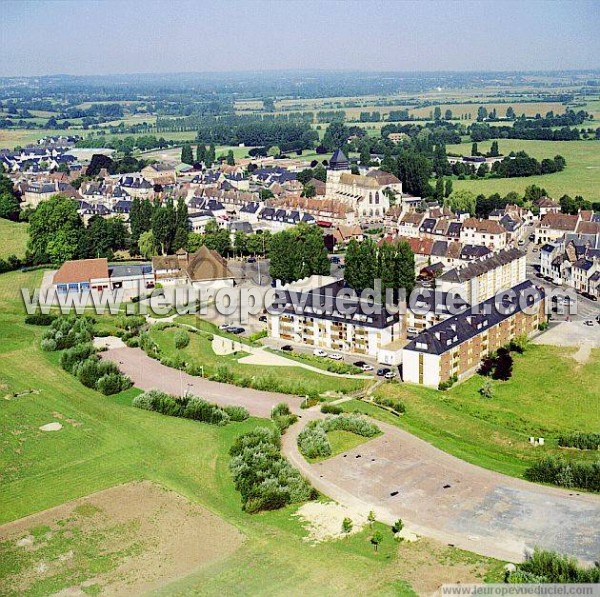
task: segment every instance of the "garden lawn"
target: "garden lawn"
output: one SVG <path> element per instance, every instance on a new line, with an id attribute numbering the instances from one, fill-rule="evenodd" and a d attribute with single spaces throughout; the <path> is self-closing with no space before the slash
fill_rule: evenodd
<path id="1" fill-rule="evenodd" d="M 261 389 L 267 389 L 292 394 L 305 395 L 315 393 L 336 392 L 349 393 L 362 389 L 368 381 L 322 375 L 299 367 L 268 367 L 259 365 L 239 364 L 238 360 L 248 355 L 247 351 L 228 355 L 217 355 L 212 351 L 211 336 L 205 332 L 212 325 L 199 319 L 200 333 L 189 332 L 190 341 L 187 347 L 178 351 L 175 346 L 175 335 L 180 328 L 175 326 L 160 330 L 161 325 L 151 328 L 149 334 L 151 338 L 159 347 L 162 355 L 170 359 L 182 358 L 188 366 L 204 367 L 204 375 L 208 377 L 215 375 L 224 367 L 237 377 L 242 377 L 249 381 L 253 378 L 259 381 Z"/>
<path id="2" fill-rule="evenodd" d="M 28 239 L 28 224 L 15 222 L 0 218 L 0 259 L 5 259 L 13 254 L 22 259 L 25 255 Z"/>
<path id="3" fill-rule="evenodd" d="M 148 479 L 203 505 L 239 529 L 247 537 L 241 548 L 232 556 L 164 588 L 164 595 L 282 594 L 320 595 L 326 585 L 328 594 L 414 595 L 406 580 L 417 588 L 427 581 L 431 593 L 439 583 L 458 579 L 500 579 L 503 564 L 426 540 L 413 544 L 395 544 L 389 529 L 384 529 L 384 541 L 376 555 L 369 542 L 370 530 L 339 541 L 310 545 L 303 540 L 307 532 L 292 515 L 297 507 L 256 515 L 244 515 L 230 476 L 228 451 L 235 437 L 259 424 L 271 424 L 254 419 L 219 427 L 136 409 L 130 405 L 136 389 L 109 398 L 85 387 L 58 366 L 59 353 L 42 353 L 38 344 L 45 328 L 24 325 L 17 288 L 41 282 L 42 271 L 0 275 L 0 393 L 8 398 L 0 401 L 0 524 L 121 483 Z M 60 421 L 64 428 L 54 433 L 42 433 L 37 427 L 52 421 Z M 36 391 L 16 398 L 12 394 L 28 390 Z"/>
<path id="4" fill-rule="evenodd" d="M 581 195 L 589 201 L 600 201 L 600 141 L 594 140 L 570 141 L 546 141 L 507 139 L 498 140 L 500 153 L 507 155 L 512 151 L 524 151 L 539 160 L 562 155 L 566 160 L 567 166 L 562 172 L 537 176 L 528 177 L 473 180 L 453 180 L 453 190 L 466 189 L 476 194 L 490 195 L 496 192 L 505 195 L 512 190 L 523 194 L 526 187 L 534 184 L 545 189 L 551 197 L 557 200 L 565 194 L 572 196 Z M 472 142 L 457 145 L 447 145 L 447 152 L 470 156 Z M 482 153 L 489 151 L 492 141 L 478 143 L 478 150 Z"/>
<path id="5" fill-rule="evenodd" d="M 443 450 L 469 462 L 513 476 L 521 476 L 525 469 L 543 456 L 560 454 L 566 458 L 591 461 L 598 459 L 598 452 L 562 449 L 557 446 L 557 436 L 564 432 L 595 432 L 600 426 L 600 349 L 594 350 L 590 361 L 584 365 L 579 365 L 567 355 L 570 349 L 539 345 L 529 345 L 524 355 L 515 355 L 513 377 L 507 382 L 491 381 L 493 396 L 490 400 L 478 394 L 486 378 L 477 375 L 445 392 L 399 383 L 384 384 L 376 390 L 377 395 L 401 399 L 406 405 L 406 414 L 399 418 L 373 405 L 358 400 L 343 404 L 346 410 L 358 410 L 405 429 Z M 529 444 L 529 436 L 545 438 L 545 445 L 534 447 Z"/>

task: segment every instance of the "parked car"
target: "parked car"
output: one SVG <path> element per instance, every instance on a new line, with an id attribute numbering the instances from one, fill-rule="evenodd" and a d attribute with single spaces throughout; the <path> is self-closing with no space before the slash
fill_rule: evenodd
<path id="1" fill-rule="evenodd" d="M 245 332 L 245 328 L 236 326 L 231 326 L 226 329 L 227 332 L 238 335 L 243 333 Z"/>
<path id="2" fill-rule="evenodd" d="M 247 260 L 248 263 L 254 263 L 256 262 L 256 258 L 252 257 L 249 257 Z"/>
<path id="3" fill-rule="evenodd" d="M 385 379 L 393 379 L 396 375 L 397 374 L 393 371 L 389 371 L 384 375 Z"/>
<path id="4" fill-rule="evenodd" d="M 368 372 L 373 371 L 373 366 L 367 363 L 366 363 L 361 366 L 363 371 Z"/>
<path id="5" fill-rule="evenodd" d="M 261 315 L 260 317 L 259 315 L 258 321 L 261 322 L 267 322 L 267 318 L 266 315 Z"/>
<path id="6" fill-rule="evenodd" d="M 354 361 L 353 365 L 359 368 L 362 368 L 366 363 L 363 361 L 358 360 L 360 361 Z"/>
<path id="7" fill-rule="evenodd" d="M 581 295 L 589 300 L 596 301 L 598 300 L 596 296 L 591 294 L 591 293 L 586 292 L 582 292 Z"/>
<path id="8" fill-rule="evenodd" d="M 530 234 L 528 238 L 529 241 L 534 241 L 535 239 L 535 234 Z"/>
<path id="9" fill-rule="evenodd" d="M 593 326 L 594 324 L 592 320 L 588 320 L 584 322 L 584 325 L 589 326 Z"/>
<path id="10" fill-rule="evenodd" d="M 229 330 L 227 329 L 231 327 L 231 324 L 226 323 L 219 325 L 219 329 L 222 330 Z"/>
<path id="11" fill-rule="evenodd" d="M 322 349 L 314 349 L 313 351 L 313 355 L 320 357 L 326 357 L 327 355 L 326 351 Z"/>
<path id="12" fill-rule="evenodd" d="M 289 352 L 293 352 L 293 347 L 290 345 L 285 345 L 281 347 L 281 350 L 284 351 Z"/>
<path id="13" fill-rule="evenodd" d="M 388 368 L 379 368 L 377 371 L 377 376 L 383 377 L 384 376 L 389 373 L 390 373 L 391 370 Z"/>
<path id="14" fill-rule="evenodd" d="M 600 315 L 598 315 L 597 317 L 596 315 L 596 320 L 599 325 L 600 323 Z"/>
<path id="15" fill-rule="evenodd" d="M 523 246 L 525 243 L 526 242 L 522 239 L 518 241 L 518 245 L 521 246 Z"/>
<path id="16" fill-rule="evenodd" d="M 328 355 L 330 359 L 332 359 L 338 361 L 342 360 L 343 358 L 341 354 L 337 353 L 332 353 Z"/>

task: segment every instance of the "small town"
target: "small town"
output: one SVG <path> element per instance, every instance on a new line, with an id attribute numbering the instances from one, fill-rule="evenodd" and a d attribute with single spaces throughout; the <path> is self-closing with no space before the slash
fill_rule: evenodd
<path id="1" fill-rule="evenodd" d="M 282 46 L 277 56 L 256 45 L 263 67 L 242 54 L 219 56 L 216 48 L 240 48 L 261 18 L 253 13 L 233 41 L 218 28 L 228 14 L 258 6 L 242 0 L 227 8 L 207 1 L 205 14 L 215 20 L 205 65 L 191 54 L 183 72 L 169 34 L 192 31 L 200 16 L 183 17 L 193 3 L 176 0 L 152 48 L 145 39 L 137 49 L 125 30 L 96 3 L 84 0 L 66 18 L 83 44 L 82 23 L 94 18 L 105 29 L 107 53 L 100 71 L 86 49 L 76 61 L 61 41 L 54 62 L 28 52 L 0 69 L 0 509 L 0 595 L 429 595 L 501 593 L 597 594 L 600 581 L 600 80 L 597 3 L 581 0 L 548 4 L 534 0 L 535 15 L 506 0 L 545 50 L 501 57 L 487 47 L 485 68 L 440 32 L 439 47 L 394 56 L 384 39 L 370 39 L 379 61 L 349 52 L 342 25 L 361 10 L 353 2 L 269 2 L 264 24 Z M 27 27 L 46 32 L 60 3 L 5 1 L 7 21 L 0 26 L 8 47 Z M 391 21 L 365 13 L 365 35 L 376 26 L 387 36 L 402 18 L 441 26 L 443 2 L 385 2 Z M 285 39 L 273 23 L 287 12 L 306 24 L 310 8 L 324 19 L 345 11 L 330 38 Z M 463 0 L 454 5 L 463 17 L 505 48 L 508 19 L 483 25 L 470 10 L 485 3 Z M 558 25 L 571 28 L 591 45 L 564 56 L 544 41 Z M 167 5 L 157 0 L 139 18 L 140 1 L 121 7 L 140 30 Z M 298 55 L 331 49 L 319 71 Z M 112 45 L 133 48 L 117 62 Z"/>

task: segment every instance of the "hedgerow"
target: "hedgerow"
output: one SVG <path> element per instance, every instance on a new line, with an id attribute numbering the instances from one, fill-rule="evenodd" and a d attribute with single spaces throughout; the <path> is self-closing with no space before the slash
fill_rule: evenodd
<path id="1" fill-rule="evenodd" d="M 587 433 L 575 432 L 577 433 L 565 434 L 558 437 L 558 445 L 562 447 L 571 447 L 583 450 L 598 450 L 600 447 L 600 433 Z"/>
<path id="2" fill-rule="evenodd" d="M 195 396 L 175 397 L 157 390 L 149 390 L 135 397 L 132 403 L 135 407 L 160 413 L 165 415 L 186 418 L 211 424 L 220 425 L 225 425 L 232 421 L 244 421 L 250 416 L 246 408 L 239 406 L 231 406 L 222 408 L 203 399 Z"/>
<path id="3" fill-rule="evenodd" d="M 374 424 L 368 421 L 360 415 L 355 413 L 346 413 L 336 416 L 328 417 L 323 420 L 317 420 L 309 422 L 305 428 L 299 433 L 297 441 L 300 451 L 305 457 L 310 458 L 327 457 L 331 455 L 332 451 L 331 445 L 327 436 L 327 432 L 338 430 L 350 432 L 363 437 L 373 437 L 380 432 L 379 428 Z"/>
<path id="4" fill-rule="evenodd" d="M 549 483 L 565 487 L 575 487 L 597 492 L 600 491 L 600 460 L 592 463 L 582 462 L 567 462 L 559 458 L 548 457 L 539 461 L 525 471 L 525 476 L 528 480 L 536 482 Z"/>
<path id="5" fill-rule="evenodd" d="M 506 582 L 513 584 L 536 583 L 570 583 L 593 584 L 600 583 L 600 567 L 596 566 L 589 568 L 581 567 L 575 558 L 553 552 L 535 548 L 533 554 L 527 555 L 524 562 L 517 564 L 517 570 L 506 573 Z"/>

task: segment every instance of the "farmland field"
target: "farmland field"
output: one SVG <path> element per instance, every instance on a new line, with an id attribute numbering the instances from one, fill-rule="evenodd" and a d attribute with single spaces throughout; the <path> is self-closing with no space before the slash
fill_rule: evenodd
<path id="1" fill-rule="evenodd" d="M 267 422 L 255 419 L 218 427 L 132 408 L 131 401 L 137 389 L 107 398 L 83 386 L 58 366 L 58 354 L 41 352 L 38 344 L 44 329 L 23 324 L 18 287 L 39 285 L 43 272 L 2 274 L 0 280 L 0 382 L 5 399 L 0 401 L 0 525 L 124 483 L 147 480 L 176 493 L 220 518 L 223 525 L 233 525 L 245 538 L 241 546 L 227 558 L 202 567 L 162 589 L 158 594 L 181 595 L 266 594 L 264 593 L 321 595 L 326 581 L 329 595 L 375 592 L 381 595 L 412 595 L 432 592 L 443 582 L 501 579 L 502 564 L 423 538 L 417 543 L 394 543 L 389 529 L 377 524 L 386 537 L 377 554 L 369 544 L 370 529 L 342 540 L 309 545 L 304 539 L 308 532 L 293 515 L 298 506 L 256 515 L 244 514 L 228 470 L 228 450 L 237 435 Z M 50 569 L 68 565 L 64 558 L 90 562 L 80 570 L 94 569 L 98 553 L 87 530 L 65 542 L 51 532 L 55 528 L 30 531 L 43 539 Z M 39 575 L 40 571 L 13 557 L 0 559 L 0 581 L 3 585 L 16 566 L 24 566 L 23 573 L 10 581 L 28 583 L 30 574 Z M 54 420 L 64 425 L 60 431 L 43 433 L 38 427 Z M 19 595 L 37 595 L 40 591 L 26 590 Z M 89 507 L 78 513 L 94 514 Z"/>
<path id="2" fill-rule="evenodd" d="M 539 160 L 561 154 L 566 160 L 567 166 L 562 172 L 546 175 L 527 177 L 477 180 L 454 180 L 454 189 L 467 189 L 476 194 L 482 193 L 487 195 L 497 192 L 504 195 L 511 191 L 523 192 L 527 186 L 534 184 L 546 189 L 550 197 L 558 199 L 565 194 L 572 196 L 581 195 L 586 199 L 593 201 L 600 201 L 600 141 L 539 141 L 508 139 L 499 139 L 499 151 L 505 155 L 513 151 L 522 150 Z M 450 153 L 469 155 L 471 151 L 471 142 L 458 145 L 448 145 L 446 150 Z M 478 150 L 483 153 L 489 151 L 492 141 L 478 143 Z"/>

